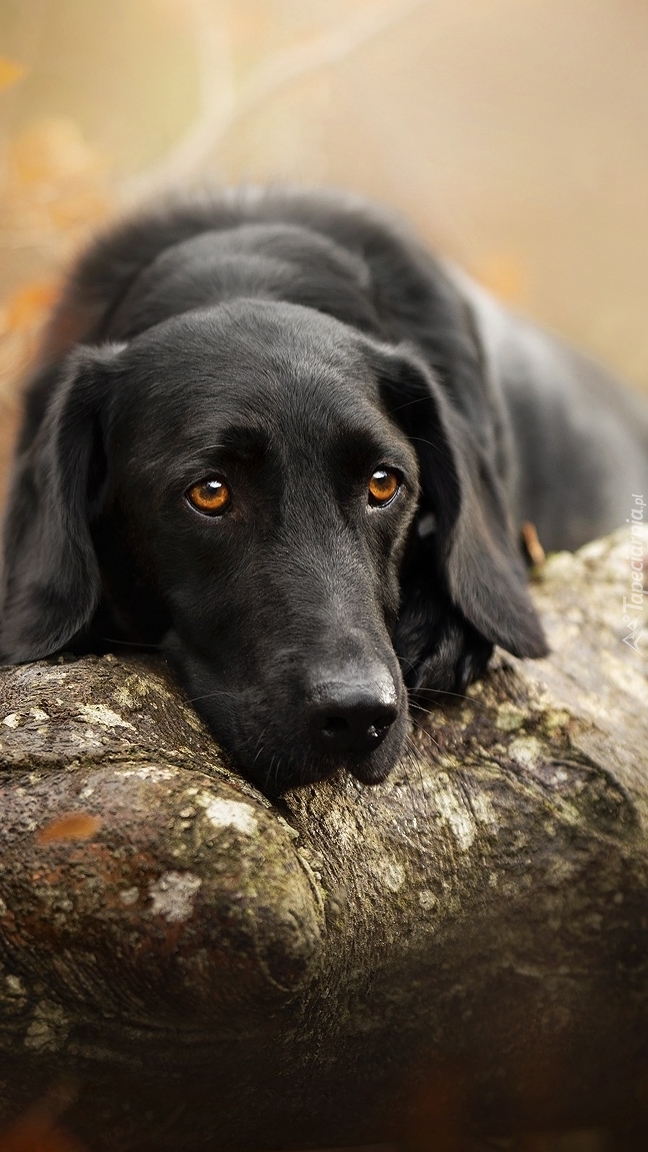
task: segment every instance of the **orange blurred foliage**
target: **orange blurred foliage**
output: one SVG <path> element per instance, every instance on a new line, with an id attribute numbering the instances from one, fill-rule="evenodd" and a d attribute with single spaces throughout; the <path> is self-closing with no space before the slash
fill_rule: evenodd
<path id="1" fill-rule="evenodd" d="M 10 162 L 14 170 L 13 176 L 19 184 L 48 183 L 80 179 L 85 180 L 105 170 L 106 161 L 99 150 L 87 144 L 78 125 L 67 117 L 44 117 L 18 135 L 10 146 Z"/>
<path id="2" fill-rule="evenodd" d="M 19 1120 L 13 1125 L 0 1134 L 0 1152 L 84 1152 L 83 1147 L 77 1140 L 64 1130 L 45 1118 L 28 1116 Z"/>
<path id="3" fill-rule="evenodd" d="M 52 1085 L 45 1095 L 33 1104 L 16 1120 L 0 1132 L 0 1152 L 86 1152 L 77 1139 L 60 1126 L 59 1119 L 74 1101 L 77 1095 L 77 1085 L 72 1081 L 64 1079 Z"/>
<path id="4" fill-rule="evenodd" d="M 9 296 L 0 314 L 0 333 L 24 332 L 40 325 L 56 300 L 58 289 L 58 283 L 54 278 L 22 286 Z"/>
<path id="5" fill-rule="evenodd" d="M 528 269 L 527 262 L 520 256 L 510 253 L 496 253 L 487 258 L 480 264 L 473 268 L 473 274 L 480 283 L 500 299 L 509 304 L 523 304 L 527 294 L 528 278 Z"/>
<path id="6" fill-rule="evenodd" d="M 0 56 L 0 91 L 1 91 L 11 86 L 25 76 L 27 71 L 24 65 L 7 57 Z"/>
<path id="7" fill-rule="evenodd" d="M 38 252 L 39 276 L 5 287 L 5 297 L 0 304 L 0 502 L 17 421 L 19 386 L 36 351 L 41 329 L 57 297 L 60 280 L 59 271 L 86 240 L 89 233 L 106 218 L 113 206 L 113 195 L 107 184 L 108 160 L 101 150 L 86 141 L 77 123 L 68 117 L 42 117 L 9 140 L 6 148 L 4 178 L 0 196 L 0 233 L 7 237 L 11 248 Z M 24 73 L 19 66 L 0 58 L 0 89 Z"/>
<path id="8" fill-rule="evenodd" d="M 409 1152 L 464 1152 L 468 1143 L 465 1121 L 466 1108 L 463 1078 L 458 1069 L 436 1068 L 427 1070 L 412 1102 L 410 1120 L 406 1143 Z"/>
<path id="9" fill-rule="evenodd" d="M 87 143 L 77 123 L 67 117 L 43 117 L 11 140 L 7 152 L 7 172 L 1 212 L 7 231 L 32 243 L 42 244 L 45 249 L 53 246 L 60 251 L 68 248 L 70 239 L 77 241 L 84 230 L 102 220 L 112 205 L 112 197 L 104 184 L 109 162 L 100 149 Z"/>
<path id="10" fill-rule="evenodd" d="M 37 347 L 40 332 L 58 295 L 59 282 L 57 278 L 51 277 L 20 286 L 11 293 L 0 308 L 0 401 L 4 409 L 0 426 L 0 465 L 7 454 L 17 416 L 18 386 Z"/>
<path id="11" fill-rule="evenodd" d="M 9 237 L 12 247 L 38 251 L 41 268 L 45 274 L 10 287 L 0 306 L 0 401 L 4 409 L 0 434 L 0 469 L 7 455 L 13 432 L 18 386 L 36 349 L 41 328 L 57 297 L 59 282 L 58 271 L 84 242 L 91 231 L 106 218 L 113 206 L 113 195 L 107 184 L 108 160 L 101 150 L 86 141 L 77 123 L 68 117 L 42 117 L 9 141 L 6 150 L 4 179 L 0 200 L 0 232 Z M 19 75 L 18 64 L 12 73 L 9 61 L 0 59 L 0 87 Z"/>

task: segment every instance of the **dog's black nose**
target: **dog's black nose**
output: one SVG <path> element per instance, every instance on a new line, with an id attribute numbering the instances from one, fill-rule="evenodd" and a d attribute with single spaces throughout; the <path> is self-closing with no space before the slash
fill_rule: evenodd
<path id="1" fill-rule="evenodd" d="M 307 709 L 309 725 L 314 738 L 321 748 L 334 754 L 348 752 L 359 755 L 367 755 L 382 742 L 398 715 L 396 695 L 392 683 L 387 688 L 383 682 L 364 684 L 331 681 L 320 685 L 313 691 Z"/>

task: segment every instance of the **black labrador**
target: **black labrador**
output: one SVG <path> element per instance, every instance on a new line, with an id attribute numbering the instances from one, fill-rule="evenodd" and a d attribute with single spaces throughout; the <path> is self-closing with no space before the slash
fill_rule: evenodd
<path id="1" fill-rule="evenodd" d="M 46 337 L 38 369 L 29 387 L 5 527 L 0 653 L 7 662 L 31 661 L 64 649 L 101 651 L 118 641 L 159 645 L 175 664 L 191 697 L 245 775 L 271 792 L 318 779 L 343 766 L 366 784 L 383 780 L 403 749 L 407 725 L 407 689 L 425 703 L 438 692 L 460 692 L 483 671 L 495 642 L 517 656 L 540 657 L 547 649 L 530 597 L 519 539 L 520 522 L 533 521 L 547 549 L 572 548 L 624 521 L 634 494 L 648 491 L 648 410 L 593 364 L 509 313 L 461 274 L 433 258 L 388 214 L 346 195 L 271 190 L 191 199 L 141 214 L 99 239 L 74 270 Z"/>

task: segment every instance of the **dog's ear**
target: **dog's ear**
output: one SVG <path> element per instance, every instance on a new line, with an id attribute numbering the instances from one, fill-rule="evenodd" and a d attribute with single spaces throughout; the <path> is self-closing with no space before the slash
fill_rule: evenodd
<path id="1" fill-rule="evenodd" d="M 429 369 L 406 345 L 394 349 L 374 347 L 373 352 L 384 403 L 395 422 L 405 431 L 418 455 L 422 496 L 413 531 L 428 557 L 427 571 L 433 566 L 444 582 L 451 601 L 483 637 L 519 657 L 540 657 L 548 652 L 542 629 L 528 592 L 526 570 L 511 530 L 504 494 L 488 451 L 463 416 L 449 400 Z M 430 592 L 432 596 L 435 571 L 430 571 Z"/>
<path id="2" fill-rule="evenodd" d="M 78 348 L 68 358 L 32 442 L 24 444 L 17 460 L 4 525 L 2 589 L 0 604 L 0 656 L 3 661 L 16 663 L 42 658 L 60 649 L 91 620 L 100 598 L 100 577 L 89 526 L 100 507 L 106 479 L 103 400 L 108 376 L 122 346 L 111 345 L 96 349 Z"/>

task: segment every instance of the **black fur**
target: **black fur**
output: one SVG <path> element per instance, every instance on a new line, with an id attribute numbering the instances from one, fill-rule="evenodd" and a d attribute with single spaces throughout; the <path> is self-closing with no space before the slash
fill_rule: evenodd
<path id="1" fill-rule="evenodd" d="M 235 193 L 186 202 L 141 215 L 101 238 L 77 266 L 51 324 L 28 394 L 6 521 L 0 651 L 5 662 L 34 660 L 66 647 L 99 650 L 120 641 L 161 645 L 177 667 L 194 702 L 247 776 L 271 790 L 316 779 L 344 765 L 367 783 L 384 778 L 402 750 L 407 721 L 406 693 L 460 692 L 483 670 L 495 642 L 518 656 L 540 656 L 547 650 L 529 595 L 517 537 L 521 519 L 537 521 L 548 547 L 574 546 L 617 523 L 648 472 L 648 420 L 642 407 L 602 381 L 600 371 L 501 310 L 473 285 L 429 256 L 396 224 L 376 209 L 339 195 L 284 192 Z M 233 498 L 223 517 L 204 517 L 185 498 L 191 485 L 214 472 L 227 480 Z M 395 499 L 383 509 L 367 502 L 368 479 L 384 464 L 403 481 Z M 339 735 L 340 725 L 359 724 L 362 736 Z"/>

